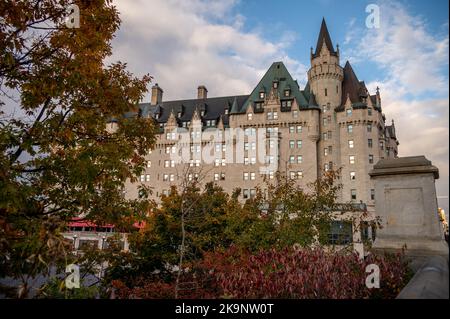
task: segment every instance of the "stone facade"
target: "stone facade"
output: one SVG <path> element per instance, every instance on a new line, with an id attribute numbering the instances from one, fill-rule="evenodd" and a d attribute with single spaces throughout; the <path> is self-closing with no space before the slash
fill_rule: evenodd
<path id="1" fill-rule="evenodd" d="M 339 49 L 334 49 L 326 24 L 323 20 L 315 52 L 311 48 L 311 67 L 308 73 L 308 83 L 302 90 L 293 79 L 282 62 L 274 62 L 250 95 L 209 98 L 205 86 L 198 86 L 198 99 L 174 101 L 164 101 L 162 89 L 156 84 L 152 89 L 152 102 L 140 104 L 138 113 L 131 116 L 147 116 L 153 118 L 161 130 L 155 147 L 147 156 L 147 168 L 137 183 L 128 183 L 125 191 L 128 198 L 138 197 L 138 185 L 142 183 L 153 187 L 153 196 L 156 200 L 162 193 L 167 193 L 172 185 L 178 185 L 184 177 L 185 167 L 189 166 L 200 171 L 205 175 L 202 182 L 214 181 L 229 193 L 237 187 L 248 191 L 241 193 L 242 200 L 252 195 L 257 185 L 262 185 L 264 177 L 258 169 L 265 164 L 253 159 L 257 146 L 251 144 L 247 135 L 243 151 L 246 159 L 243 163 L 226 163 L 222 161 L 229 150 L 234 151 L 243 144 L 235 140 L 217 148 L 223 153 L 218 157 L 219 163 L 207 164 L 201 161 L 179 164 L 172 162 L 172 154 L 181 150 L 175 148 L 178 137 L 177 129 L 185 129 L 195 135 L 196 128 L 204 132 L 208 128 L 214 128 L 224 132 L 228 129 L 261 129 L 275 133 L 276 142 L 266 147 L 277 147 L 279 155 L 276 159 L 280 171 L 295 179 L 305 187 L 326 170 L 341 168 L 343 188 L 338 201 L 366 202 L 368 209 L 374 211 L 375 187 L 368 173 L 379 159 L 397 157 L 397 141 L 394 124 L 387 126 L 382 112 L 380 93 L 370 95 L 364 83 L 358 80 L 352 68 L 348 62 L 341 68 Z M 189 144 L 193 154 L 197 151 L 195 144 Z M 270 180 L 270 175 L 264 176 Z"/>
<path id="2" fill-rule="evenodd" d="M 448 258 L 448 245 L 444 239 L 443 229 L 439 218 L 436 195 L 435 180 L 439 177 L 437 168 L 423 156 L 417 156 L 392 159 L 380 160 L 369 173 L 375 184 L 376 191 L 379 195 L 376 204 L 377 215 L 381 218 L 383 227 L 378 231 L 374 246 L 374 250 L 393 251 L 398 251 L 406 247 L 406 253 L 415 258 L 438 255 Z"/>

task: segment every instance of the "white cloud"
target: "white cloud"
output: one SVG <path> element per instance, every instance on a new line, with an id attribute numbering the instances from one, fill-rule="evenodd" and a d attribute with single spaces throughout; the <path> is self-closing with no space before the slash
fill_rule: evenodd
<path id="1" fill-rule="evenodd" d="M 121 0 L 116 3 L 122 19 L 121 29 L 113 43 L 114 54 L 113 59 L 125 61 L 133 73 L 140 75 L 150 73 L 164 90 L 164 99 L 195 98 L 197 85 L 202 84 L 206 85 L 211 96 L 249 94 L 272 62 L 283 60 L 293 71 L 293 76 L 302 81 L 306 73 L 306 67 L 288 56 L 285 51 L 296 35 L 288 31 L 282 34 L 280 39 L 275 43 L 265 40 L 257 31 L 247 32 L 242 31 L 245 20 L 243 16 L 232 11 L 237 1 L 231 0 L 221 1 L 143 0 L 131 1 Z"/>
<path id="2" fill-rule="evenodd" d="M 404 6 L 396 2 L 388 2 L 380 1 L 381 23 L 381 29 L 359 29 L 360 42 L 353 41 L 354 47 L 345 52 L 351 62 L 356 64 L 368 61 L 374 62 L 382 71 L 377 79 L 368 84 L 369 91 L 374 92 L 377 85 L 381 88 L 382 106 L 388 118 L 396 119 L 396 130 L 400 141 L 399 156 L 424 155 L 429 159 L 439 168 L 441 177 L 437 182 L 437 194 L 448 196 L 449 190 L 448 178 L 449 174 L 449 105 L 448 82 L 448 54 L 449 45 L 448 32 L 444 35 L 434 34 L 429 31 L 426 21 L 421 17 L 411 15 Z M 448 200 L 439 202 L 448 210 Z M 352 40 L 356 30 L 352 29 L 349 33 Z M 448 30 L 448 22 L 442 27 Z"/>

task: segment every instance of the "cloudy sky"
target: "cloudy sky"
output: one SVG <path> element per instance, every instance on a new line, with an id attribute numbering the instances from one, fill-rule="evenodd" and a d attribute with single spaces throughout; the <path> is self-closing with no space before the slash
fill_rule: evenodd
<path id="1" fill-rule="evenodd" d="M 293 76 L 304 86 L 309 65 L 310 46 L 315 46 L 322 18 L 325 17 L 334 44 L 340 44 L 342 66 L 348 58 L 352 64 L 360 80 L 365 80 L 373 94 L 376 85 L 381 89 L 383 110 L 389 122 L 394 118 L 400 143 L 399 150 L 400 156 L 424 155 L 440 169 L 440 178 L 437 182 L 439 202 L 448 212 L 449 177 L 449 106 L 448 75 L 449 41 L 448 1 L 396 1 L 333 0 L 299 1 L 221 0 L 213 1 L 191 0 L 115 0 L 121 14 L 122 26 L 113 44 L 114 55 L 111 59 L 127 62 L 131 71 L 139 75 L 149 73 L 164 90 L 164 99 L 195 98 L 198 84 L 206 85 L 210 96 L 249 94 L 272 62 L 283 61 Z M 380 28 L 366 28 L 366 6 L 373 3 L 380 7 Z"/>

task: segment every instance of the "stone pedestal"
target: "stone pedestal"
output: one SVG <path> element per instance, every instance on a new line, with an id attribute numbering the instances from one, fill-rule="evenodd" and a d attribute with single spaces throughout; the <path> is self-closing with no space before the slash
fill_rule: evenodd
<path id="1" fill-rule="evenodd" d="M 417 156 L 392 159 L 380 160 L 369 174 L 375 183 L 375 207 L 376 215 L 381 217 L 382 229 L 377 230 L 377 236 L 373 246 L 374 251 L 399 251 L 406 246 L 406 254 L 414 258 L 419 258 L 435 255 L 441 255 L 448 259 L 448 245 L 445 241 L 442 227 L 439 220 L 435 184 L 435 179 L 439 178 L 438 169 L 434 166 L 423 156 Z"/>

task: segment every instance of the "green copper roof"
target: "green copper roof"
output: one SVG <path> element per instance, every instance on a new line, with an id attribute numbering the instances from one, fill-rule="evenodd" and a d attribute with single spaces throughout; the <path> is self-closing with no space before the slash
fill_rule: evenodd
<path id="1" fill-rule="evenodd" d="M 242 109 L 237 112 L 234 110 L 230 113 L 244 113 L 249 105 L 254 102 L 260 100 L 259 95 L 260 92 L 263 91 L 267 94 L 269 94 L 272 87 L 274 81 L 278 81 L 278 85 L 277 90 L 280 98 L 284 98 L 284 89 L 291 89 L 291 95 L 289 96 L 295 98 L 300 108 L 308 108 L 308 101 L 305 97 L 303 93 L 300 89 L 296 81 L 292 77 L 282 62 L 274 62 L 270 67 L 266 73 L 254 89 L 246 101 L 243 105 Z"/>

